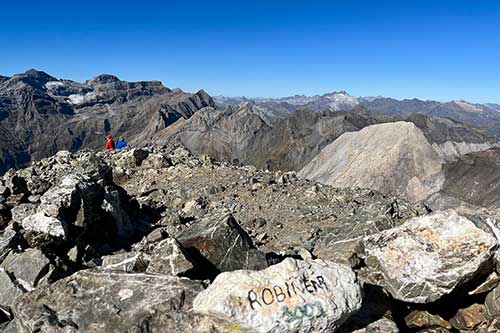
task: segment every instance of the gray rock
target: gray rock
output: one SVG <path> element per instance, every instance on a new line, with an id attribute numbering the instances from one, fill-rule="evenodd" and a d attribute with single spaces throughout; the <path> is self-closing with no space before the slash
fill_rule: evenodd
<path id="1" fill-rule="evenodd" d="M 65 232 L 64 222 L 54 217 L 47 216 L 42 212 L 40 212 L 27 217 L 23 219 L 22 223 L 22 227 L 26 230 L 31 231 L 36 233 L 40 233 L 48 235 L 55 237 L 62 238 L 66 236 L 66 230 Z"/>
<path id="2" fill-rule="evenodd" d="M 12 221 L 21 224 L 24 219 L 25 218 L 36 213 L 36 212 L 38 205 L 37 205 L 30 203 L 24 203 L 26 204 L 21 204 L 16 206 L 11 209 L 12 219 Z"/>
<path id="3" fill-rule="evenodd" d="M 91 270 L 86 270 L 78 272 L 51 285 L 34 290 L 19 297 L 14 308 L 14 312 L 20 332 L 32 332 L 36 330 L 43 332 L 136 332 L 142 331 L 153 332 L 160 332 L 165 328 L 151 325 L 161 324 L 153 318 L 159 315 L 170 313 L 174 311 L 188 311 L 192 305 L 192 300 L 203 288 L 199 283 L 187 279 L 164 275 L 155 275 L 140 273 L 128 273 L 106 272 Z"/>
<path id="4" fill-rule="evenodd" d="M 239 269 L 261 269 L 267 267 L 267 262 L 263 253 L 254 248 L 252 241 L 244 229 L 239 225 L 231 214 L 222 213 L 207 217 L 193 224 L 192 227 L 181 233 L 175 237 L 190 254 L 198 252 L 202 257 L 207 259 L 214 267 L 220 271 L 229 271 Z"/>
<path id="5" fill-rule="evenodd" d="M 49 265 L 50 263 L 48 259 L 40 250 L 28 248 L 24 252 L 18 253 L 11 252 L 0 265 L 0 267 L 4 269 L 15 278 L 18 283 L 26 290 L 31 290 L 37 286 L 42 278 L 49 272 Z"/>
<path id="6" fill-rule="evenodd" d="M 15 245 L 17 240 L 16 233 L 9 225 L 3 232 L 0 232 L 0 264 L 5 257 Z"/>
<path id="7" fill-rule="evenodd" d="M 8 322 L 8 324 L 3 327 L 0 326 L 1 332 L 4 333 L 19 333 L 19 331 L 17 326 L 17 322 L 15 319 Z"/>
<path id="8" fill-rule="evenodd" d="M 421 303 L 432 302 L 447 294 L 451 293 L 456 287 L 472 280 L 485 264 L 489 262 L 498 244 L 496 238 L 492 235 L 478 228 L 468 219 L 459 215 L 454 210 L 449 210 L 409 220 L 401 226 L 365 238 L 363 242 L 365 252 L 364 257 L 371 275 L 367 278 L 371 283 L 383 286 L 395 298 L 406 302 Z"/>
<path id="9" fill-rule="evenodd" d="M 496 316 L 500 316 L 500 285 L 499 285 L 487 294 L 484 305 L 485 303 L 487 313 L 490 318 L 494 318 Z"/>
<path id="10" fill-rule="evenodd" d="M 0 268 L 0 291 L 1 289 L 0 298 L 0 307 L 4 307 L 11 308 L 13 305 L 16 298 L 23 293 L 23 290 L 18 287 L 12 280 L 8 273 L 6 272 L 4 268 Z"/>
<path id="11" fill-rule="evenodd" d="M 69 212 L 78 208 L 80 204 L 80 199 L 78 191 L 78 185 L 83 181 L 83 177 L 76 175 L 68 175 L 62 179 L 58 186 L 54 186 L 42 195 L 40 199 L 41 203 L 39 208 L 39 212 L 44 212 L 47 216 L 64 219 Z"/>
<path id="12" fill-rule="evenodd" d="M 350 333 L 399 333 L 400 331 L 397 326 L 392 320 L 386 318 L 382 318 L 372 323 L 361 329 L 355 330 Z"/>
<path id="13" fill-rule="evenodd" d="M 148 273 L 155 273 L 171 275 L 181 275 L 194 268 L 193 263 L 189 260 L 189 256 L 176 239 L 169 238 L 171 239 L 165 239 L 158 243 L 151 255 L 151 259 L 146 271 Z"/>
<path id="14" fill-rule="evenodd" d="M 221 273 L 208 288 L 196 297 L 193 304 L 194 311 L 201 314 L 220 318 L 255 332 L 331 332 L 335 330 L 353 313 L 361 307 L 361 290 L 358 284 L 354 273 L 348 266 L 320 260 L 312 260 L 304 261 L 288 258 L 279 264 L 271 266 L 261 271 L 247 271 L 243 270 Z"/>
<path id="15" fill-rule="evenodd" d="M 105 256 L 102 259 L 102 268 L 105 270 L 114 270 L 128 272 L 139 272 L 143 271 L 143 267 L 148 265 L 144 263 L 143 253 L 125 252 L 127 253 L 122 253 Z"/>

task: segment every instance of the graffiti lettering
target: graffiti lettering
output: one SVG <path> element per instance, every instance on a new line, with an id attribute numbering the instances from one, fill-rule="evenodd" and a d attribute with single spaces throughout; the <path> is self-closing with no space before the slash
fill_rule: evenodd
<path id="1" fill-rule="evenodd" d="M 290 323 L 294 321 L 304 319 L 302 318 L 307 318 L 320 317 L 324 315 L 324 311 L 321 302 L 317 301 L 313 303 L 307 303 L 302 306 L 298 306 L 292 311 L 286 306 L 281 307 L 283 312 L 282 316 L 287 323 Z"/>
<path id="2" fill-rule="evenodd" d="M 252 289 L 248 291 L 247 297 L 251 308 L 255 310 L 257 306 L 261 307 L 270 305 L 274 303 L 283 303 L 287 298 L 291 298 L 299 294 L 309 293 L 313 294 L 321 290 L 328 290 L 328 287 L 323 277 L 319 276 L 309 278 L 305 275 L 302 275 L 298 280 L 286 282 L 284 287 L 275 285 L 271 287 L 267 287 L 257 292 Z"/>

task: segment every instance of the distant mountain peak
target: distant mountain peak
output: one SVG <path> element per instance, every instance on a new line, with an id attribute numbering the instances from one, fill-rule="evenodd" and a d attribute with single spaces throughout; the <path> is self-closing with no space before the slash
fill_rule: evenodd
<path id="1" fill-rule="evenodd" d="M 109 74 L 101 74 L 91 79 L 86 81 L 85 83 L 89 85 L 104 84 L 109 83 L 120 82 L 120 79 L 117 77 L 113 75 Z"/>

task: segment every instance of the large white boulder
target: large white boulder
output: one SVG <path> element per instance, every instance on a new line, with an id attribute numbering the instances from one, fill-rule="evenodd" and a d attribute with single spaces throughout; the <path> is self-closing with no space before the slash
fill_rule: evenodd
<path id="1" fill-rule="evenodd" d="M 262 332 L 330 332 L 338 328 L 350 315 L 361 307 L 361 290 L 354 273 L 348 266 L 336 263 L 320 260 L 310 260 L 304 261 L 288 258 L 282 262 L 261 271 L 240 270 L 220 274 L 209 287 L 198 295 L 193 302 L 195 312 L 205 315 L 213 316 L 227 321 L 231 324 L 251 331 Z"/>
<path id="2" fill-rule="evenodd" d="M 371 276 L 376 278 L 370 282 L 381 285 L 395 298 L 406 302 L 421 303 L 426 303 L 434 301 L 445 295 L 450 293 L 458 286 L 470 281 L 492 257 L 497 246 L 497 239 L 491 234 L 482 230 L 466 217 L 458 215 L 454 210 L 447 210 L 424 216 L 411 219 L 400 226 L 365 238 L 363 242 L 365 259 Z"/>

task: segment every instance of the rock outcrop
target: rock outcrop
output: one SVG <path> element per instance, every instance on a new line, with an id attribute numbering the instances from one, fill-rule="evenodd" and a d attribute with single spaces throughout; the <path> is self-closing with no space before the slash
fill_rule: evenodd
<path id="1" fill-rule="evenodd" d="M 470 281 L 482 273 L 482 269 L 491 264 L 492 257 L 498 245 L 498 240 L 491 234 L 476 227 L 472 221 L 450 210 L 412 219 L 400 226 L 365 238 L 363 242 L 364 251 L 363 255 L 369 271 L 368 280 L 372 283 L 381 285 L 390 292 L 393 297 L 402 301 L 414 303 L 429 303 L 451 293 L 458 287 Z"/>
<path id="2" fill-rule="evenodd" d="M 325 261 L 300 261 L 289 258 L 278 264 L 261 271 L 240 271 L 223 273 L 218 276 L 209 288 L 200 293 L 194 301 L 193 310 L 202 314 L 221 318 L 255 332 L 328 332 L 336 330 L 350 315 L 361 307 L 361 291 L 354 274 L 349 267 Z"/>

